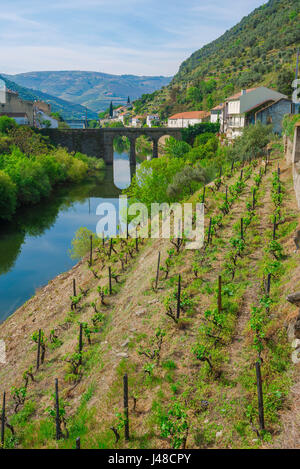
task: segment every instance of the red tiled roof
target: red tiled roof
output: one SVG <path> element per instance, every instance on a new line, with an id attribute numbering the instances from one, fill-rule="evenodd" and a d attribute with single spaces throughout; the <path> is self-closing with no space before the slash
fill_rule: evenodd
<path id="1" fill-rule="evenodd" d="M 178 113 L 168 118 L 171 119 L 202 119 L 211 115 L 209 111 L 191 111 L 189 112 Z"/>
<path id="2" fill-rule="evenodd" d="M 241 91 L 237 93 L 236 94 L 231 96 L 227 98 L 226 97 L 226 101 L 233 100 L 237 99 L 242 96 L 242 91 Z M 256 89 L 258 88 L 251 88 L 249 89 L 245 89 L 246 93 L 248 93 L 255 90 Z"/>
<path id="3" fill-rule="evenodd" d="M 216 106 L 213 108 L 211 109 L 214 110 L 222 110 L 224 108 L 224 104 L 222 104 L 224 103 L 220 104 Z"/>

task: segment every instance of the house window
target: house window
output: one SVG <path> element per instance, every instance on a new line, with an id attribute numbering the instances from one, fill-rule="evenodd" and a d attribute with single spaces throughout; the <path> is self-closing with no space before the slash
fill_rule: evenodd
<path id="1" fill-rule="evenodd" d="M 272 124 L 272 116 L 268 116 L 267 119 L 267 124 Z"/>

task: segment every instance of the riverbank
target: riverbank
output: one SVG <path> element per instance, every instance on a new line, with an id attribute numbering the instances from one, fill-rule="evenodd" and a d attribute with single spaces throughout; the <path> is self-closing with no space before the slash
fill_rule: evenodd
<path id="1" fill-rule="evenodd" d="M 110 259 L 94 252 L 92 271 L 88 266 L 86 257 L 69 271 L 53 279 L 0 326 L 0 338 L 5 340 L 7 348 L 7 364 L 0 366 L 1 391 L 7 390 L 8 421 L 14 424 L 17 439 L 8 444 L 24 447 L 39 448 L 74 447 L 76 437 L 80 435 L 83 448 L 147 448 L 168 448 L 173 446 L 172 435 L 162 435 L 160 417 L 175 402 L 184 422 L 188 423 L 186 448 L 266 448 L 272 445 L 299 445 L 298 426 L 292 443 L 288 440 L 289 424 L 282 430 L 279 415 L 283 412 L 285 422 L 290 422 L 294 396 L 288 392 L 289 386 L 299 380 L 299 367 L 291 365 L 290 350 L 286 335 L 286 327 L 297 317 L 297 309 L 286 302 L 285 296 L 300 288 L 299 253 L 294 253 L 293 233 L 298 225 L 298 210 L 293 190 L 291 169 L 281 160 L 281 178 L 284 189 L 282 212 L 288 214 L 286 222 L 278 235 L 285 254 L 282 264 L 283 273 L 272 284 L 271 294 L 274 301 L 269 308 L 273 323 L 267 330 L 267 335 L 273 343 L 273 359 L 265 350 L 263 372 L 264 386 L 268 385 L 270 370 L 284 387 L 277 390 L 277 381 L 271 381 L 274 387 L 266 391 L 266 405 L 272 402 L 273 408 L 266 411 L 266 438 L 258 439 L 245 412 L 247 404 L 255 402 L 253 418 L 256 427 L 256 386 L 249 366 L 255 357 L 251 347 L 251 304 L 256 304 L 265 253 L 263 249 L 272 230 L 270 218 L 272 211 L 271 193 L 272 185 L 272 173 L 277 167 L 277 158 L 269 168 L 259 191 L 253 227 L 246 234 L 247 254 L 234 281 L 228 283 L 230 294 L 238 308 L 232 330 L 232 337 L 225 340 L 223 354 L 225 361 L 220 364 L 221 373 L 219 377 L 211 375 L 204 362 L 194 361 L 192 350 L 204 318 L 203 313 L 214 303 L 216 278 L 222 267 L 234 225 L 243 214 L 259 167 L 254 169 L 251 178 L 245 181 L 245 188 L 232 207 L 232 212 L 224 218 L 220 233 L 213 237 L 213 255 L 208 266 L 203 265 L 195 278 L 194 252 L 182 251 L 174 258 L 169 270 L 168 279 L 164 280 L 165 272 L 161 272 L 158 289 L 154 290 L 151 286 L 155 277 L 158 250 L 161 252 L 161 266 L 165 266 L 172 244 L 167 240 L 150 240 L 140 245 L 137 253 L 134 242 L 123 273 L 118 255 Z M 96 318 L 94 304 L 103 317 L 99 324 L 99 332 L 91 333 L 91 345 L 84 334 L 83 364 L 75 381 L 67 379 L 70 356 L 77 350 L 79 322 L 91 325 L 91 318 Z M 54 441 L 54 424 L 47 412 L 48 407 L 53 407 L 52 395 L 55 377 L 59 380 L 60 395 L 65 409 L 69 437 L 58 442 Z M 122 425 L 119 430 L 121 438 L 117 445 L 110 427 L 118 428 L 118 414 L 122 408 L 122 379 L 125 372 L 129 375 L 131 439 L 129 443 L 124 442 Z M 177 324 L 166 315 L 165 299 L 173 292 L 179 273 L 182 277 L 182 290 L 185 294 L 182 323 Z M 25 403 L 20 406 L 20 412 L 14 415 L 12 386 L 22 387 L 23 373 L 33 365 L 34 381 L 29 381 Z M 47 338 L 45 363 L 35 372 L 36 346 L 30 336 L 41 328 Z M 240 177 L 239 173 L 223 181 L 221 190 L 207 195 L 206 212 L 213 216 L 222 200 L 225 183 L 230 186 Z M 113 282 L 114 295 L 105 295 L 105 305 L 101 305 L 98 287 L 108 286 L 108 264 L 119 274 L 121 283 Z M 158 363 L 146 357 L 156 348 L 157 330 L 164 330 Z M 71 312 L 71 300 L 74 278 L 78 295 L 81 289 L 86 293 L 78 301 L 76 309 Z M 245 374 L 252 388 L 245 391 L 242 386 Z M 51 342 L 50 337 L 53 330 L 60 342 Z M 115 248 L 117 252 L 127 248 L 117 244 Z M 281 347 L 280 360 L 276 353 L 277 347 Z M 196 201 L 201 194 L 197 193 L 193 197 Z"/>

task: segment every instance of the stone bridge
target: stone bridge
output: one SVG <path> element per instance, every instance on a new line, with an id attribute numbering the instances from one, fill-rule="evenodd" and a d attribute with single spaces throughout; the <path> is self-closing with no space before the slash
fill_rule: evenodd
<path id="1" fill-rule="evenodd" d="M 153 143 L 153 158 L 158 158 L 158 143 L 160 138 L 164 136 L 171 136 L 181 141 L 181 128 L 102 128 L 100 129 L 44 129 L 39 131 L 44 135 L 49 136 L 50 142 L 56 146 L 59 145 L 66 148 L 70 151 L 80 152 L 94 157 L 103 158 L 106 164 L 113 164 L 113 153 L 114 155 L 113 144 L 114 138 L 118 136 L 123 136 L 128 138 L 130 143 L 130 164 L 136 164 L 136 156 L 135 147 L 136 139 L 143 135 L 151 139 Z"/>

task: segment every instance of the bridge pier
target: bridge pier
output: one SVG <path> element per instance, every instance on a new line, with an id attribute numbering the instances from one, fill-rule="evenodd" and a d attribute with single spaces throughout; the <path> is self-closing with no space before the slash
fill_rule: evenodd
<path id="1" fill-rule="evenodd" d="M 130 141 L 130 165 L 136 165 L 136 150 L 135 146 L 136 144 L 136 140 L 135 138 L 131 138 L 129 139 Z"/>
<path id="2" fill-rule="evenodd" d="M 158 158 L 158 143 L 159 139 L 157 138 L 152 138 L 153 144 L 153 158 Z"/>

